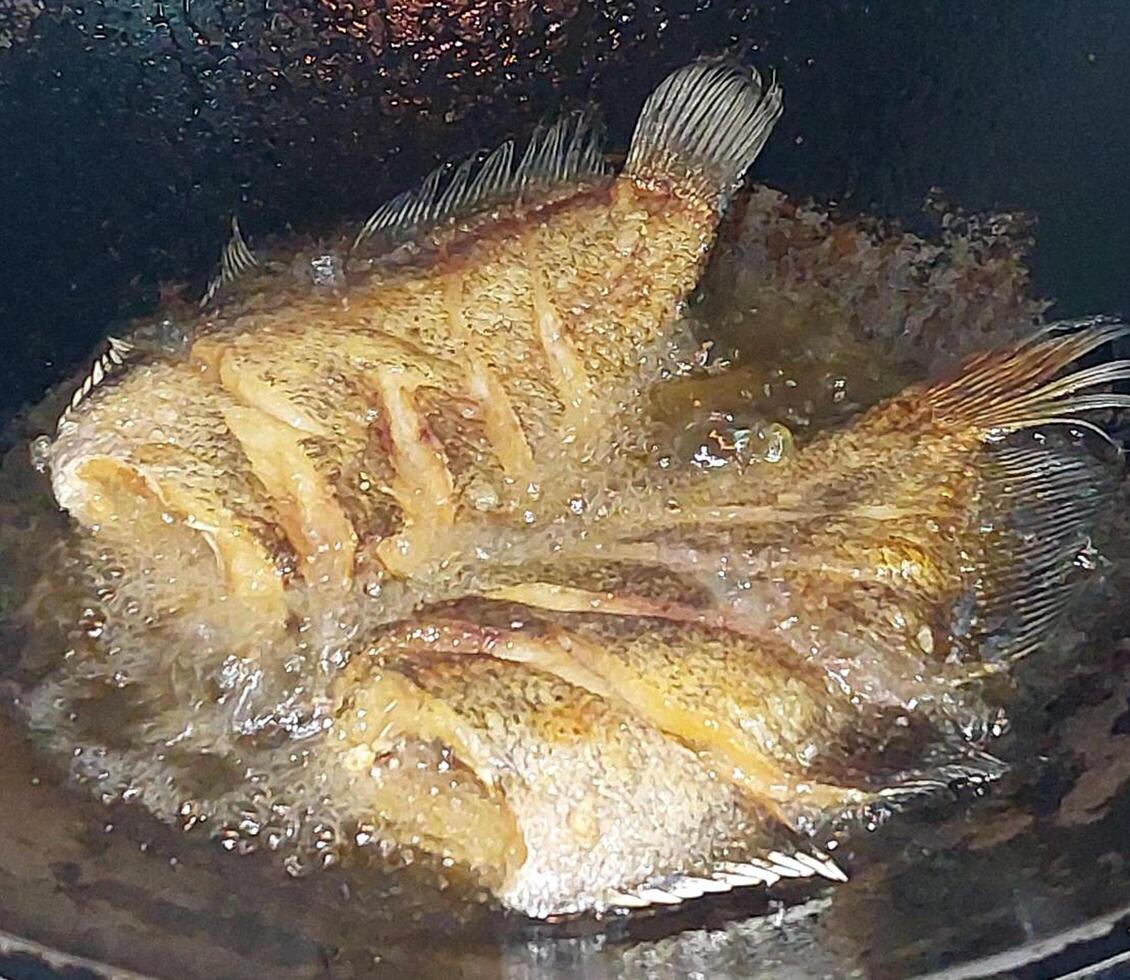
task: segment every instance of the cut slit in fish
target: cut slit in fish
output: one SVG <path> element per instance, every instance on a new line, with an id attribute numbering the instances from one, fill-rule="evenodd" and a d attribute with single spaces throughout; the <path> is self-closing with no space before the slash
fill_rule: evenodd
<path id="1" fill-rule="evenodd" d="M 801 813 L 817 809 L 836 811 L 862 808 L 871 795 L 850 787 L 827 785 L 802 770 L 792 769 L 742 727 L 749 720 L 769 712 L 785 720 L 789 707 L 772 699 L 773 684 L 809 685 L 809 698 L 833 713 L 832 698 L 817 673 L 800 670 L 782 658 L 779 645 L 768 639 L 753 644 L 736 635 L 701 629 L 672 629 L 670 624 L 637 618 L 619 620 L 623 632 L 618 634 L 606 622 L 567 618 L 559 622 L 527 620 L 519 630 L 484 629 L 473 621 L 418 620 L 403 630 L 394 628 L 371 645 L 367 654 L 381 660 L 389 656 L 485 656 L 529 665 L 602 697 L 617 701 L 655 728 L 693 748 L 712 772 L 750 792 L 779 818 L 790 823 L 787 804 Z M 840 708 L 844 726 L 853 723 L 856 714 L 844 703 Z M 807 718 L 788 720 L 804 729 Z M 719 686 L 712 690 L 709 677 Z"/>

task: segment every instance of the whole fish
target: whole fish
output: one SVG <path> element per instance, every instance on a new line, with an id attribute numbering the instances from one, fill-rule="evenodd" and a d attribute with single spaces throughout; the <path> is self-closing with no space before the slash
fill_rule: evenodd
<path id="1" fill-rule="evenodd" d="M 826 854 L 767 843 L 789 831 L 819 832 L 837 819 L 882 811 L 957 780 L 989 780 L 1004 768 L 981 748 L 995 721 L 977 683 L 1034 650 L 1050 633 L 1079 583 L 1077 563 L 1086 552 L 1096 515 L 1117 484 L 1118 467 L 1073 442 L 1050 439 L 1041 427 L 1063 424 L 1089 430 L 1076 412 L 1130 405 L 1130 395 L 1096 389 L 1130 379 L 1130 361 L 1111 361 L 1064 373 L 1079 358 L 1130 332 L 1124 324 L 1098 320 L 1051 328 L 1018 345 L 976 358 L 950 379 L 914 388 L 866 413 L 851 428 L 822 435 L 784 464 L 738 480 L 676 480 L 665 489 L 677 512 L 626 508 L 595 535 L 536 559 L 484 568 L 478 601 L 422 610 L 411 621 L 379 635 L 337 681 L 340 703 L 329 740 L 366 781 L 384 782 L 384 766 L 404 740 L 447 745 L 514 821 L 514 843 L 504 860 L 478 850 L 487 827 L 465 827 L 441 846 L 485 875 L 505 902 L 536 915 L 685 896 L 764 875 L 838 875 Z M 627 759 L 620 736 L 642 722 L 697 758 L 694 768 L 651 756 L 641 734 Z M 388 806 L 386 817 L 413 833 L 456 799 L 428 806 L 415 799 L 411 815 Z"/>
<path id="2" fill-rule="evenodd" d="M 738 886 L 844 873 L 817 844 L 842 823 L 962 779 L 992 779 L 1003 767 L 983 749 L 995 719 L 978 682 L 1040 646 L 1070 599 L 1097 514 L 1117 482 L 1116 469 L 1076 436 L 1097 430 L 1078 414 L 1130 406 L 1110 385 L 1130 378 L 1128 361 L 1074 366 L 1128 332 L 1106 319 L 1061 325 L 969 361 L 948 378 L 916 386 L 770 464 L 706 471 L 656 460 L 646 436 L 648 390 L 688 351 L 676 319 L 700 274 L 721 215 L 782 111 L 779 88 L 730 63 L 708 59 L 674 73 L 645 103 L 622 172 L 607 174 L 591 115 L 573 115 L 535 135 L 519 160 L 512 144 L 439 172 L 378 210 L 357 232 L 313 248 L 251 250 L 237 227 L 199 307 L 180 301 L 109 344 L 68 408 L 43 459 L 57 500 L 81 529 L 71 550 L 78 577 L 106 575 L 85 645 L 27 701 L 33 726 L 103 784 L 167 818 L 255 827 L 324 850 L 328 840 L 379 841 L 463 867 L 508 907 L 536 917 L 672 903 Z M 88 759 L 84 711 L 103 698 L 121 724 Z M 203 781 L 194 767 L 204 758 L 226 764 Z"/>
<path id="3" fill-rule="evenodd" d="M 608 178 L 590 116 L 573 114 L 535 137 L 518 162 L 511 143 L 432 178 L 378 210 L 352 239 L 307 257 L 252 255 L 237 227 L 201 313 L 171 309 L 140 338 L 121 338 L 95 366 L 86 395 L 62 419 L 49 461 L 56 498 L 79 522 L 129 542 L 138 507 L 172 514 L 204 537 L 215 556 L 226 597 L 263 622 L 286 621 L 290 586 L 333 592 L 388 578 L 429 578 L 450 554 L 463 519 L 485 514 L 488 523 L 527 523 L 569 484 L 568 469 L 605 452 L 607 428 L 622 402 L 636 400 L 649 349 L 662 347 L 680 305 L 696 282 L 723 206 L 766 140 L 781 108 L 780 90 L 722 64 L 698 64 L 667 81 L 645 107 L 624 173 Z M 180 359 L 148 351 L 144 343 L 165 324 L 184 344 Z M 141 354 L 117 377 L 111 369 L 126 348 Z"/>

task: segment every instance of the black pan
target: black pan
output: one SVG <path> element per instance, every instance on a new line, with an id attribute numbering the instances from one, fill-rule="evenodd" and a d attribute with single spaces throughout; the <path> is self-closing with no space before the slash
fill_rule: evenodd
<path id="1" fill-rule="evenodd" d="M 605 107 L 614 143 L 623 144 L 642 98 L 658 78 L 696 52 L 730 48 L 779 74 L 789 105 L 757 176 L 790 194 L 926 227 L 922 204 L 934 188 L 962 209 L 1022 212 L 1035 217 L 1034 293 L 1056 300 L 1055 314 L 1130 313 L 1130 6 L 1093 0 L 1062 4 L 970 0 L 777 3 L 550 0 L 339 3 L 327 1 L 34 4 L 0 3 L 0 412 L 7 420 L 75 370 L 115 320 L 153 305 L 161 280 L 203 281 L 235 210 L 252 235 L 293 227 L 313 231 L 364 213 L 444 158 L 523 132 L 563 103 L 593 97 Z M 1112 977 L 1130 944 L 1130 651 L 1117 627 L 1091 638 L 1077 661 L 1028 676 L 1031 694 L 1002 749 L 1017 771 L 984 798 L 939 801 L 852 846 L 853 881 L 831 893 L 740 894 L 613 922 L 542 927 L 416 891 L 409 874 L 391 895 L 336 871 L 290 880 L 268 858 L 227 856 L 208 840 L 186 839 L 129 808 L 108 809 L 58 784 L 11 720 L 0 726 L 0 977 L 146 974 L 153 977 L 614 976 L 1054 976 L 1109 959 Z M 1103 593 L 1105 622 L 1123 594 Z"/>

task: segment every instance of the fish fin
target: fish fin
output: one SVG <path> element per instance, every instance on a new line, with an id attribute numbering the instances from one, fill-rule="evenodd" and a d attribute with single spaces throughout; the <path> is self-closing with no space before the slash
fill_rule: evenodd
<path id="1" fill-rule="evenodd" d="M 987 444 L 977 461 L 981 484 L 983 534 L 978 551 L 971 556 L 976 569 L 969 593 L 957 606 L 950 633 L 977 655 L 978 661 L 990 663 L 1011 662 L 1032 652 L 1050 633 L 1081 583 L 1080 562 L 1089 550 L 1091 530 L 1100 509 L 1112 498 L 1117 486 L 1119 469 L 1080 446 L 1059 445 L 1045 438 L 1028 437 L 1023 444 Z"/>
<path id="2" fill-rule="evenodd" d="M 860 801 L 843 807 L 804 814 L 805 832 L 830 838 L 837 834 L 863 826 L 872 829 L 909 807 L 934 799 L 954 799 L 957 794 L 970 790 L 979 792 L 1005 775 L 1011 769 L 1006 763 L 985 751 L 966 745 L 957 747 L 934 761 L 928 760 L 912 768 L 885 776 L 872 787 L 862 792 Z M 820 874 L 833 880 L 838 869 L 834 862 Z M 781 870 L 789 865 L 778 860 L 772 870 L 784 877 L 790 876 Z M 796 853 L 795 859 L 806 863 L 810 860 Z"/>
<path id="3" fill-rule="evenodd" d="M 1096 514 L 1117 488 L 1116 467 L 1078 446 L 1039 433 L 1017 440 L 1016 433 L 1052 424 L 1097 434 L 1109 443 L 1111 437 L 1079 413 L 1130 407 L 1130 394 L 1102 389 L 1130 379 L 1130 360 L 1110 360 L 1069 371 L 1076 361 L 1130 334 L 1130 325 L 1105 317 L 1051 324 L 1016 346 L 977 356 L 952 380 L 932 387 L 926 395 L 933 417 L 975 426 L 985 440 L 976 460 L 985 534 L 974 560 L 976 570 L 972 588 L 956 611 L 952 633 L 989 663 L 1009 662 L 1030 653 L 1048 635 L 1075 591 L 1077 576 L 1072 574 L 1087 545 Z"/>
<path id="4" fill-rule="evenodd" d="M 674 181 L 723 209 L 766 142 L 782 110 L 782 92 L 774 80 L 766 90 L 758 73 L 725 60 L 702 59 L 670 75 L 650 96 L 644 106 L 633 137 L 624 170 L 625 175 L 642 182 Z"/>
<path id="5" fill-rule="evenodd" d="M 956 756 L 932 766 L 928 766 L 903 773 L 898 779 L 876 792 L 866 808 L 869 815 L 894 812 L 907 804 L 941 793 L 949 793 L 960 785 L 985 786 L 1001 778 L 1010 770 L 1007 763 L 984 751 L 968 748 Z"/>
<path id="6" fill-rule="evenodd" d="M 672 906 L 707 895 L 726 893 L 738 888 L 771 886 L 784 879 L 793 880 L 819 878 L 839 883 L 848 882 L 848 876 L 828 853 L 814 848 L 807 850 L 782 851 L 778 849 L 744 861 L 723 861 L 704 874 L 674 874 L 651 880 L 639 886 L 608 892 L 602 903 L 605 907 L 628 911 L 659 906 Z"/>
<path id="7" fill-rule="evenodd" d="M 107 338 L 106 348 L 98 354 L 80 385 L 74 391 L 64 414 L 77 408 L 96 388 L 123 368 L 129 355 L 133 350 L 133 346 L 127 341 L 114 337 Z"/>
<path id="8" fill-rule="evenodd" d="M 152 352 L 171 353 L 171 349 L 156 348 L 150 339 L 156 330 L 166 329 L 166 320 L 154 327 L 148 327 L 137 330 L 125 337 L 110 336 L 106 340 L 105 346 L 96 357 L 82 382 L 76 387 L 59 421 L 76 408 L 99 386 L 125 369 L 129 362 Z"/>
<path id="9" fill-rule="evenodd" d="M 1016 345 L 978 355 L 949 380 L 928 386 L 921 392 L 923 413 L 932 425 L 965 430 L 975 437 L 969 464 L 975 498 L 972 516 L 982 529 L 974 544 L 967 545 L 968 585 L 954 607 L 949 633 L 972 661 L 981 666 L 1007 664 L 1030 653 L 1049 636 L 1079 584 L 1078 564 L 1088 550 L 1091 530 L 1101 507 L 1115 493 L 1120 468 L 1080 444 L 1082 435 L 1098 435 L 1121 459 L 1122 451 L 1099 425 L 1081 416 L 1096 411 L 1130 409 L 1130 394 L 1110 388 L 1130 380 L 1130 360 L 1108 359 L 1079 368 L 1077 361 L 1130 334 L 1130 325 L 1106 317 L 1051 324 Z"/>
<path id="10" fill-rule="evenodd" d="M 200 301 L 201 308 L 210 305 L 225 286 L 260 264 L 258 260 L 248 245 L 242 234 L 237 217 L 233 216 L 231 220 L 231 235 L 221 254 L 219 269 L 209 282 Z"/>
<path id="11" fill-rule="evenodd" d="M 1066 374 L 1061 374 L 1075 362 L 1111 342 L 1130 335 L 1130 325 L 1107 317 L 1055 323 L 1038 331 L 1019 344 L 982 354 L 966 362 L 954 378 L 926 388 L 925 395 L 933 420 L 972 425 L 987 438 L 999 437 L 1008 433 L 1049 424 L 1072 425 L 1094 431 L 1096 427 L 1077 417 L 1080 412 L 1130 407 L 1130 394 L 1093 390 L 1113 383 L 1130 381 L 1130 360 L 1112 360 Z"/>
<path id="12" fill-rule="evenodd" d="M 354 250 L 378 235 L 390 245 L 508 201 L 527 201 L 552 194 L 554 190 L 602 178 L 608 172 L 603 158 L 602 131 L 592 110 L 564 114 L 553 125 L 536 130 L 520 159 L 516 159 L 514 141 L 506 141 L 490 153 L 479 152 L 457 164 L 445 163 L 428 175 L 418 187 L 399 194 L 374 211 L 360 230 L 353 243 Z"/>

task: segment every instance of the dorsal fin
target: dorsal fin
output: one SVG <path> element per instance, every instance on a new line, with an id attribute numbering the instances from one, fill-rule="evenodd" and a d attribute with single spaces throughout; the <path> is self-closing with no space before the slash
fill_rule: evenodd
<path id="1" fill-rule="evenodd" d="M 97 388 L 107 380 L 118 375 L 138 359 L 151 356 L 166 357 L 182 357 L 191 345 L 192 332 L 173 319 L 165 318 L 161 320 L 140 325 L 124 336 L 111 336 L 106 339 L 105 346 L 96 357 L 84 379 L 76 388 L 58 421 L 61 422 Z"/>
<path id="2" fill-rule="evenodd" d="M 219 269 L 209 282 L 200 301 L 200 307 L 205 307 L 213 301 L 223 287 L 259 264 L 258 260 L 248 245 L 242 234 L 237 217 L 233 216 L 231 220 L 231 235 L 221 254 Z"/>
<path id="3" fill-rule="evenodd" d="M 446 163 L 432 172 L 418 187 L 398 195 L 373 212 L 353 241 L 354 250 L 377 234 L 392 242 L 425 232 L 431 228 L 469 216 L 506 201 L 520 201 L 547 194 L 558 188 L 601 178 L 608 172 L 604 162 L 600 128 L 592 111 L 567 113 L 551 126 L 536 130 L 519 162 L 515 163 L 515 145 L 509 140 L 485 156 L 481 151 L 456 165 Z"/>
<path id="4" fill-rule="evenodd" d="M 723 209 L 763 147 L 783 109 L 781 90 L 774 80 L 766 90 L 757 71 L 723 59 L 701 59 L 671 74 L 652 94 L 642 108 L 623 173 L 641 182 L 668 181 Z"/>
<path id="5" fill-rule="evenodd" d="M 98 354 L 80 385 L 74 391 L 67 406 L 58 420 L 60 422 L 72 411 L 78 407 L 97 387 L 124 367 L 127 358 L 134 348 L 129 342 L 116 337 L 108 337 L 105 349 Z"/>

